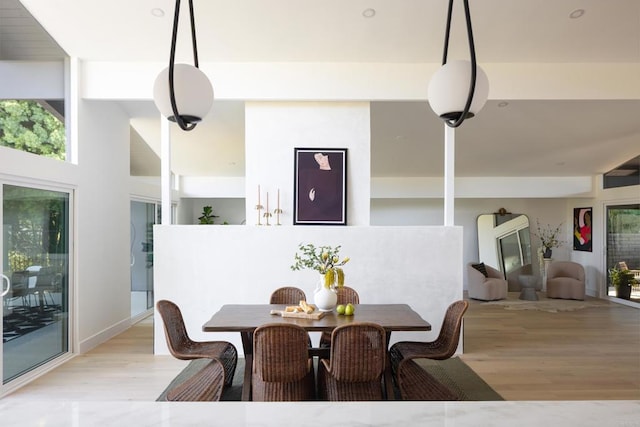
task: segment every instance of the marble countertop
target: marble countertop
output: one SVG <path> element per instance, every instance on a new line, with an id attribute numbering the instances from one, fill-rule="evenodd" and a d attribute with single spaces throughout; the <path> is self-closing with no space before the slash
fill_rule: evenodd
<path id="1" fill-rule="evenodd" d="M 182 426 L 189 425 L 226 426 L 272 426 L 311 425 L 315 423 L 332 426 L 416 426 L 431 425 L 464 427 L 491 426 L 562 426 L 599 427 L 603 426 L 640 427 L 640 401 L 502 402 L 299 402 L 295 403 L 221 402 L 210 403 L 198 402 L 88 401 L 46 401 L 34 399 L 22 400 L 0 400 L 0 418 L 3 427 L 21 426 L 72 427 L 87 426 Z"/>

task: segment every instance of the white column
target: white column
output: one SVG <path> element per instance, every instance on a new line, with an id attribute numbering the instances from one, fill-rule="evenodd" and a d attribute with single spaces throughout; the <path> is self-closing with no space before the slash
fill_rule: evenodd
<path id="1" fill-rule="evenodd" d="M 544 267 L 542 281 L 542 291 L 546 293 L 547 287 L 547 275 L 549 266 L 553 259 L 549 258 L 544 258 Z"/>
<path id="2" fill-rule="evenodd" d="M 161 198 L 162 214 L 161 225 L 171 225 L 171 152 L 170 129 L 170 123 L 165 117 L 161 116 L 160 124 L 161 128 Z"/>
<path id="3" fill-rule="evenodd" d="M 79 102 L 80 98 L 79 94 L 80 80 L 80 60 L 76 57 L 65 59 L 65 66 L 69 76 L 68 85 L 65 89 L 65 96 L 68 102 L 65 102 L 65 124 L 67 140 L 67 152 L 70 156 L 69 161 L 73 164 L 78 164 L 79 152 Z"/>
<path id="4" fill-rule="evenodd" d="M 454 189 L 455 171 L 455 129 L 449 126 L 445 122 L 444 159 L 444 226 L 454 226 L 454 203 L 455 193 Z"/>

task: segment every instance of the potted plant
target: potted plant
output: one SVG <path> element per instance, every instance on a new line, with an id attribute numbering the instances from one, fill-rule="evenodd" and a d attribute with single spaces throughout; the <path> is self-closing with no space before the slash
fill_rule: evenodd
<path id="1" fill-rule="evenodd" d="M 557 226 L 558 227 L 553 227 L 547 224 L 542 228 L 538 220 L 536 220 L 536 224 L 537 228 L 534 234 L 540 241 L 541 245 L 538 251 L 542 251 L 544 258 L 551 258 L 552 254 L 552 249 L 556 248 L 561 246 L 562 242 L 559 238 L 561 231 L 562 223 Z"/>
<path id="2" fill-rule="evenodd" d="M 636 283 L 633 273 L 627 269 L 623 269 L 613 268 L 609 270 L 609 275 L 611 284 L 615 287 L 616 291 L 616 297 L 629 300 L 631 293 L 632 285 Z"/>
<path id="3" fill-rule="evenodd" d="M 199 224 L 214 224 L 214 218 L 220 217 L 218 216 L 213 214 L 212 207 L 213 206 L 204 206 L 203 209 L 202 215 L 198 218 L 199 222 Z"/>

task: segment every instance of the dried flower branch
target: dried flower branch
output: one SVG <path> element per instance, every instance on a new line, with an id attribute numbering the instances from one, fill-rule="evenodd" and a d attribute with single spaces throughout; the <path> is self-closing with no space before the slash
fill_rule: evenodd
<path id="1" fill-rule="evenodd" d="M 333 247 L 329 246 L 320 246 L 316 248 L 314 244 L 299 244 L 299 253 L 296 253 L 294 258 L 295 262 L 291 267 L 292 270 L 313 269 L 324 275 L 325 283 L 325 287 L 331 287 L 337 284 L 341 288 L 344 284 L 344 273 L 341 267 L 349 261 L 348 256 L 340 260 L 339 255 L 340 246 Z"/>
<path id="2" fill-rule="evenodd" d="M 562 223 L 561 223 L 555 228 L 547 224 L 543 228 L 536 218 L 536 233 L 533 234 L 539 238 L 541 243 L 542 247 L 550 249 L 559 247 L 564 243 L 559 238 L 561 233 Z"/>

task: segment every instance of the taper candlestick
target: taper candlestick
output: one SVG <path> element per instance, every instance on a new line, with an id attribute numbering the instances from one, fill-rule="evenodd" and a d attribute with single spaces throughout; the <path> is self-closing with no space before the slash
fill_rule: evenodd
<path id="1" fill-rule="evenodd" d="M 279 208 L 275 208 L 277 209 L 274 209 L 274 214 L 276 214 L 277 224 L 275 225 L 281 225 L 280 222 L 280 214 L 284 213 L 283 212 L 283 210 Z"/>
<path id="2" fill-rule="evenodd" d="M 260 221 L 261 215 L 260 211 L 263 209 L 264 209 L 262 205 L 258 204 L 255 207 L 255 208 L 258 212 L 258 220 L 257 225 L 262 225 Z"/>

